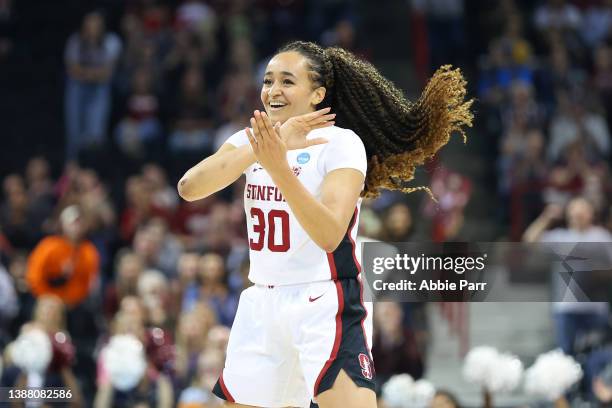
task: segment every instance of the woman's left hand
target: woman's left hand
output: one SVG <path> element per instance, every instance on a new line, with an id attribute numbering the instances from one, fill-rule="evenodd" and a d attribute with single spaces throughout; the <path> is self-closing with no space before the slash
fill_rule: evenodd
<path id="1" fill-rule="evenodd" d="M 245 128 L 250 143 L 257 160 L 260 164 L 270 175 L 289 170 L 289 165 L 286 157 L 287 151 L 287 147 L 285 143 L 274 128 L 269 118 L 266 113 L 255 110 L 254 117 L 250 120 L 253 131 L 252 133 L 249 128 Z"/>

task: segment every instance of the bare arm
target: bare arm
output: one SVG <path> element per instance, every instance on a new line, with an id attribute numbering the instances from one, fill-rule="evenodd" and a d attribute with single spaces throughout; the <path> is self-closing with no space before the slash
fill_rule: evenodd
<path id="1" fill-rule="evenodd" d="M 562 214 L 562 208 L 557 205 L 552 204 L 547 207 L 537 219 L 533 221 L 531 225 L 527 228 L 523 235 L 522 240 L 524 242 L 531 243 L 539 241 L 542 234 L 547 230 L 550 225 L 554 220 L 559 218 Z"/>
<path id="2" fill-rule="evenodd" d="M 170 382 L 164 375 L 160 375 L 158 379 L 158 391 L 157 395 L 158 399 L 157 408 L 171 408 L 173 403 L 173 399 L 174 399 L 172 386 Z"/>
<path id="3" fill-rule="evenodd" d="M 355 169 L 347 168 L 336 169 L 328 174 L 324 179 L 321 192 L 321 201 L 317 200 L 303 185 L 292 172 L 286 159 L 286 148 L 283 141 L 273 130 L 269 121 L 264 122 L 263 114 L 255 113 L 256 122 L 252 121 L 255 132 L 255 137 L 248 131 L 250 143 L 260 163 L 268 172 L 276 185 L 280 190 L 296 218 L 312 240 L 320 247 L 327 252 L 333 252 L 340 243 L 346 232 L 360 194 L 365 177 L 361 172 Z"/>
<path id="4" fill-rule="evenodd" d="M 364 179 L 364 175 L 356 169 L 338 169 L 331 172 L 324 178 L 321 201 L 317 200 L 302 184 L 289 168 L 284 172 L 272 175 L 273 181 L 280 190 L 296 218 L 312 240 L 320 247 L 327 252 L 333 252 L 341 242 L 346 232 L 360 194 Z"/>
<path id="5" fill-rule="evenodd" d="M 110 408 L 112 405 L 112 401 L 114 396 L 114 392 L 111 383 L 107 383 L 99 386 L 95 396 L 94 403 L 94 408 Z"/>
<path id="6" fill-rule="evenodd" d="M 216 192 L 228 186 L 240 177 L 244 170 L 255 162 L 255 157 L 249 144 L 237 148 L 230 144 L 226 143 L 214 154 L 205 159 L 187 171 L 178 184 L 178 191 L 180 196 L 187 201 L 193 201 L 207 197 Z"/>
<path id="7" fill-rule="evenodd" d="M 73 373 L 70 368 L 63 368 L 61 371 L 61 375 L 63 379 L 65 387 L 72 391 L 72 398 L 70 404 L 71 408 L 72 407 L 78 408 L 83 406 L 83 398 L 80 386 Z"/>
<path id="8" fill-rule="evenodd" d="M 255 162 L 256 158 L 249 144 L 238 148 L 226 143 L 214 154 L 199 163 L 186 172 L 179 182 L 178 187 L 179 195 L 188 202 L 204 198 L 226 187 L 238 179 L 245 169 Z M 329 114 L 329 107 L 320 110 L 289 119 L 281 126 L 276 127 L 283 137 L 288 150 L 303 148 L 317 144 L 325 143 L 326 140 L 319 138 L 306 140 L 307 134 L 312 130 L 330 126 L 334 124 L 333 119 L 336 114 Z"/>

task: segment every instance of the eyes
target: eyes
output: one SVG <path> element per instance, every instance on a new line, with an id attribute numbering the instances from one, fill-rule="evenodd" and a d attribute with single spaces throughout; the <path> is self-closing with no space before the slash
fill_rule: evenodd
<path id="1" fill-rule="evenodd" d="M 267 78 L 266 77 L 263 81 L 263 84 L 267 86 L 271 86 L 273 81 L 271 79 Z M 289 79 L 284 79 L 282 82 L 283 85 L 293 85 L 294 83 L 295 82 Z"/>

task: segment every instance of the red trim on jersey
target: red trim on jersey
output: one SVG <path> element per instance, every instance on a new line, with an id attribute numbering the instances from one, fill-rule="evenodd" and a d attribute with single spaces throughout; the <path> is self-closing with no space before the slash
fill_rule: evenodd
<path id="1" fill-rule="evenodd" d="M 366 348 L 367 349 L 370 356 L 370 359 L 373 360 L 372 351 L 371 353 L 371 348 L 369 347 L 367 334 L 365 328 L 365 321 L 368 315 L 368 311 L 364 303 L 364 297 L 363 292 L 364 294 L 364 289 L 361 275 L 360 274 L 357 278 L 357 279 L 360 285 L 360 302 L 365 312 L 365 314 L 361 321 L 361 325 L 365 344 Z"/>
<path id="2" fill-rule="evenodd" d="M 317 396 L 320 383 L 327 372 L 337 357 L 338 352 L 340 345 L 342 337 L 342 315 L 344 307 L 344 298 L 343 293 L 342 286 L 340 282 L 336 280 L 335 283 L 337 292 L 338 302 L 338 311 L 336 315 L 336 331 L 335 338 L 332 350 L 329 358 L 326 362 L 319 375 L 315 383 L 314 390 L 314 396 Z"/>
<path id="3" fill-rule="evenodd" d="M 228 390 L 224 382 L 223 378 L 223 374 L 222 372 L 219 378 L 219 384 L 224 395 L 227 401 L 230 402 L 235 403 L 235 401 L 234 399 Z"/>
<path id="4" fill-rule="evenodd" d="M 364 303 L 363 297 L 364 289 L 361 275 L 356 276 L 360 286 L 360 301 L 365 313 L 364 317 L 361 321 L 361 325 L 363 333 L 365 345 L 370 355 L 370 359 L 372 359 L 371 349 L 368 344 L 368 340 L 365 328 L 365 320 L 368 315 L 368 311 Z M 353 258 L 359 274 L 361 273 L 361 266 L 357 259 L 356 254 L 356 245 L 351 235 L 351 232 L 356 222 L 358 215 L 358 208 L 356 207 L 355 209 L 353 222 L 351 226 L 349 227 L 348 236 L 352 246 L 352 252 Z"/>
<path id="5" fill-rule="evenodd" d="M 352 246 L 352 255 L 359 274 L 361 271 L 361 266 L 357 259 L 356 254 L 356 246 L 355 242 L 352 237 L 351 233 L 354 226 L 358 218 L 358 209 L 359 208 L 355 207 L 352 224 L 350 225 L 347 234 Z"/>
<path id="6" fill-rule="evenodd" d="M 327 257 L 330 270 L 331 278 L 332 280 L 336 281 L 338 278 L 335 262 L 333 255 L 333 251 L 332 253 L 327 253 Z"/>

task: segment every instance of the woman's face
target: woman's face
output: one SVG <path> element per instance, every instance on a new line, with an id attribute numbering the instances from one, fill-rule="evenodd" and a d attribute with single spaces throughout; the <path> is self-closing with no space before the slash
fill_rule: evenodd
<path id="1" fill-rule="evenodd" d="M 98 38 L 102 35 L 104 28 L 104 20 L 100 14 L 94 12 L 87 15 L 84 19 L 83 26 L 83 30 L 86 37 L 91 40 L 94 40 Z"/>
<path id="2" fill-rule="evenodd" d="M 266 69 L 261 90 L 261 100 L 265 109 L 273 124 L 279 122 L 283 123 L 289 118 L 314 111 L 317 104 L 321 102 L 325 95 L 325 87 L 320 87 L 313 89 L 313 83 L 310 78 L 307 58 L 296 52 L 292 51 L 278 54 L 271 59 Z"/>

